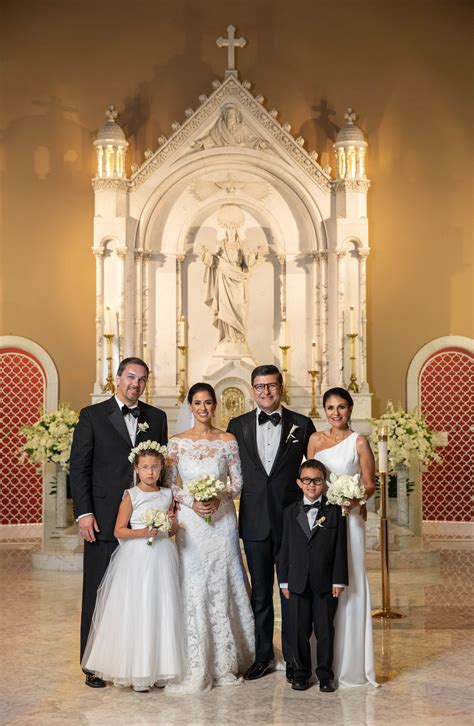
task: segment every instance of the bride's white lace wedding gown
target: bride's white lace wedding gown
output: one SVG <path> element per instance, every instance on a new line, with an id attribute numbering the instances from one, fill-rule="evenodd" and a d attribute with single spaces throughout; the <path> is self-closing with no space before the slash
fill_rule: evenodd
<path id="1" fill-rule="evenodd" d="M 165 481 L 171 486 L 175 499 L 181 504 L 177 515 L 179 526 L 176 541 L 180 558 L 187 655 L 187 669 L 184 679 L 178 684 L 171 684 L 166 687 L 171 692 L 189 693 L 207 691 L 216 685 L 231 685 L 241 682 L 239 675 L 252 664 L 254 656 L 254 620 L 249 597 L 249 588 L 241 557 L 236 514 L 232 499 L 240 493 L 242 485 L 241 467 L 237 442 L 218 440 L 210 441 L 176 437 L 168 443 L 170 463 L 166 468 Z M 225 483 L 229 475 L 228 491 L 220 495 L 221 503 L 210 524 L 192 510 L 193 498 L 185 489 L 186 482 L 212 474 Z"/>

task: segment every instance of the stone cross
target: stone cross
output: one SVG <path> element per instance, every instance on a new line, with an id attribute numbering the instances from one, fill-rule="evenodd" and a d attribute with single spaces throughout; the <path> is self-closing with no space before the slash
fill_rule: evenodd
<path id="1" fill-rule="evenodd" d="M 235 32 L 236 28 L 232 25 L 227 27 L 228 34 L 228 38 L 219 37 L 216 42 L 219 47 L 227 47 L 228 51 L 228 67 L 226 71 L 226 78 L 230 75 L 236 76 L 237 72 L 235 68 L 235 47 L 244 47 L 246 44 L 246 39 L 242 37 L 237 39 L 235 37 Z"/>
<path id="2" fill-rule="evenodd" d="M 347 110 L 346 114 L 344 116 L 345 119 L 347 119 L 348 125 L 353 125 L 356 118 L 356 115 L 353 111 L 351 107 L 350 106 Z"/>
<path id="3" fill-rule="evenodd" d="M 115 121 L 118 116 L 118 114 L 113 105 L 111 105 L 106 109 L 105 114 L 109 122 L 110 121 L 115 122 Z"/>

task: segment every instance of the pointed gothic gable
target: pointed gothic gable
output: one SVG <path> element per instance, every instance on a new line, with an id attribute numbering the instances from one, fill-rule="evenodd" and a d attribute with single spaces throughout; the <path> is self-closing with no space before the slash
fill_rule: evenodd
<path id="1" fill-rule="evenodd" d="M 305 172 L 327 193 L 331 191 L 333 183 L 329 174 L 317 163 L 315 152 L 308 153 L 302 146 L 304 142 L 303 138 L 295 139 L 285 127 L 276 120 L 277 111 L 267 111 L 263 106 L 263 96 L 252 96 L 249 90 L 250 82 L 241 82 L 231 75 L 222 82 L 215 81 L 213 85 L 215 89 L 210 97 L 200 96 L 201 106 L 195 111 L 189 110 L 188 117 L 182 125 L 173 124 L 173 134 L 168 140 L 161 136 L 162 146 L 146 160 L 133 174 L 128 184 L 130 189 L 135 189 L 145 182 L 160 167 L 168 160 L 172 163 L 184 155 L 198 153 L 197 149 L 191 147 L 208 133 L 219 110 L 224 106 L 231 103 L 240 111 L 245 122 L 257 138 L 261 138 L 267 153 L 278 153 L 298 166 Z M 233 148 L 243 148 L 239 145 Z"/>

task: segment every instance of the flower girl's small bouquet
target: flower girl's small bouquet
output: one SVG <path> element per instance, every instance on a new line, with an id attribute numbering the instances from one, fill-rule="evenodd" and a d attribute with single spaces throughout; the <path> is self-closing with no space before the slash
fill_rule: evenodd
<path id="1" fill-rule="evenodd" d="M 169 532 L 172 527 L 172 521 L 169 514 L 157 509 L 148 509 L 141 516 L 142 521 L 148 528 L 156 528 L 160 531 L 165 532 Z M 145 543 L 149 546 L 152 546 L 154 538 L 150 536 Z"/>
<path id="2" fill-rule="evenodd" d="M 193 495 L 197 501 L 208 501 L 219 495 L 226 487 L 225 483 L 212 476 L 208 476 L 188 482 L 185 487 L 188 492 Z M 205 517 L 205 521 L 210 525 L 212 518 L 210 516 Z"/>
<path id="3" fill-rule="evenodd" d="M 360 474 L 350 475 L 336 475 L 331 472 L 330 477 L 328 490 L 326 495 L 328 503 L 338 505 L 342 507 L 342 513 L 344 517 L 350 512 L 348 505 L 352 499 L 358 500 L 360 505 L 365 505 L 366 501 L 364 484 L 360 480 Z"/>

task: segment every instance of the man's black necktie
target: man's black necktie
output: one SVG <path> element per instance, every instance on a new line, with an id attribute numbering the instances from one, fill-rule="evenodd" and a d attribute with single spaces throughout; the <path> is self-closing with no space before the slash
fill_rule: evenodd
<path id="1" fill-rule="evenodd" d="M 303 508 L 305 513 L 314 508 L 315 509 L 319 509 L 321 505 L 321 501 L 316 501 L 311 504 L 303 504 Z"/>
<path id="2" fill-rule="evenodd" d="M 270 415 L 261 410 L 258 416 L 258 420 L 259 426 L 269 421 L 275 426 L 279 424 L 281 419 L 281 415 L 277 412 L 270 414 Z"/>
<path id="3" fill-rule="evenodd" d="M 131 414 L 133 417 L 138 418 L 140 414 L 140 410 L 138 406 L 133 408 L 130 408 L 125 405 L 122 408 L 122 415 L 125 416 L 129 414 Z"/>

